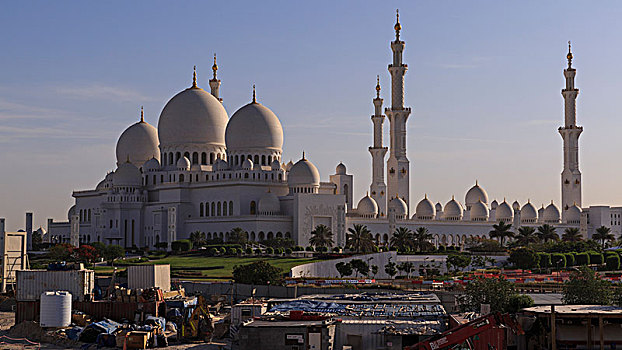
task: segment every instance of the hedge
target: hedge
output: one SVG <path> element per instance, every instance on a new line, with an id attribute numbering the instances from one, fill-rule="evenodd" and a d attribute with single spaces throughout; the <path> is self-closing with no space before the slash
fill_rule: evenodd
<path id="1" fill-rule="evenodd" d="M 289 255 L 293 253 L 291 252 L 293 252 L 291 248 L 286 248 L 285 250 L 285 254 Z"/>
<path id="2" fill-rule="evenodd" d="M 575 258 L 576 262 L 576 265 L 580 266 L 589 265 L 590 263 L 590 256 L 588 253 L 584 252 L 582 253 L 577 253 Z"/>
<path id="3" fill-rule="evenodd" d="M 566 267 L 568 267 L 575 266 L 576 264 L 575 258 L 575 254 L 571 253 L 564 253 L 564 254 L 566 258 Z"/>
<path id="4" fill-rule="evenodd" d="M 598 252 L 591 251 L 587 253 L 590 255 L 590 264 L 596 264 L 600 265 L 604 263 L 604 259 L 603 254 Z"/>
<path id="5" fill-rule="evenodd" d="M 537 253 L 540 258 L 539 259 L 539 267 L 542 268 L 547 268 L 552 266 L 551 263 L 551 255 L 552 254 L 539 252 L 540 253 Z"/>
<path id="6" fill-rule="evenodd" d="M 615 254 L 616 255 L 611 255 L 607 256 L 606 263 L 607 270 L 619 270 L 620 268 L 620 259 L 619 255 Z"/>
<path id="7" fill-rule="evenodd" d="M 171 244 L 171 248 L 172 250 L 177 252 L 186 251 L 190 251 L 192 248 L 192 243 L 191 241 L 186 239 L 187 240 L 181 240 L 173 241 Z"/>
<path id="8" fill-rule="evenodd" d="M 315 249 L 311 246 L 307 246 L 305 249 L 305 251 L 308 251 L 313 252 L 314 250 Z"/>
<path id="9" fill-rule="evenodd" d="M 266 249 L 266 253 L 269 254 L 274 254 L 274 249 L 271 247 L 267 247 Z"/>
<path id="10" fill-rule="evenodd" d="M 250 247 L 249 247 L 245 249 L 245 254 L 251 255 L 253 253 L 253 249 Z"/>
<path id="11" fill-rule="evenodd" d="M 557 268 L 566 268 L 567 264 L 567 260 L 565 254 L 561 253 L 555 253 L 551 254 L 551 259 L 552 267 Z"/>

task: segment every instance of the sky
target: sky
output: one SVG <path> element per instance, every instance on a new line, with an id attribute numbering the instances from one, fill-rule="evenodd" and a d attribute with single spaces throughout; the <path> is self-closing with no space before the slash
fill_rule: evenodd
<path id="1" fill-rule="evenodd" d="M 124 129 L 139 120 L 140 108 L 144 104 L 146 121 L 156 126 L 159 114 L 169 98 L 191 85 L 192 65 L 197 65 L 199 85 L 207 88 L 213 54 L 217 52 L 222 99 L 229 115 L 251 100 L 252 83 L 257 85 L 258 100 L 276 113 L 284 127 L 284 161 L 299 159 L 303 150 L 318 168 L 325 182 L 341 160 L 354 176 L 355 201 L 365 195 L 371 180 L 370 156 L 374 87 L 379 73 L 385 103 L 390 100 L 388 65 L 391 59 L 390 41 L 394 39 L 395 8 L 400 10 L 406 62 L 406 105 L 413 109 L 408 121 L 408 154 L 411 164 L 411 207 L 427 194 L 432 201 L 446 203 L 454 194 L 459 201 L 477 179 L 492 199 L 536 203 L 560 202 L 560 175 L 562 168 L 562 140 L 557 131 L 563 119 L 563 70 L 566 65 L 567 41 L 572 39 L 578 89 L 578 124 L 585 127 L 580 139 L 580 160 L 583 177 L 583 205 L 622 205 L 621 171 L 622 123 L 618 109 L 622 21 L 622 2 L 612 1 L 415 1 L 144 1 L 4 1 L 0 3 L 0 190 L 0 217 L 6 217 L 8 231 L 24 228 L 25 211 L 34 211 L 35 227 L 46 226 L 46 219 L 66 220 L 73 190 L 92 189 L 115 165 L 115 143 Z"/>

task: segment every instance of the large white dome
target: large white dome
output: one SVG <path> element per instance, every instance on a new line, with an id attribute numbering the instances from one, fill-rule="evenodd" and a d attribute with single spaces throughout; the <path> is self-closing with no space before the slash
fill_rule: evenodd
<path id="1" fill-rule="evenodd" d="M 477 200 L 479 201 L 471 205 L 470 216 L 470 220 L 477 221 L 482 221 L 488 219 L 489 213 L 489 211 L 486 205 L 482 200 Z"/>
<path id="2" fill-rule="evenodd" d="M 404 200 L 398 197 L 395 197 L 389 201 L 389 209 L 392 209 L 397 217 L 401 218 L 405 218 L 406 217 L 408 213 L 408 209 L 407 205 Z"/>
<path id="3" fill-rule="evenodd" d="M 512 222 L 513 216 L 513 210 L 509 204 L 507 203 L 505 199 L 504 200 L 497 208 L 495 214 L 495 220 L 497 221 Z"/>
<path id="4" fill-rule="evenodd" d="M 259 214 L 266 215 L 275 215 L 280 213 L 280 201 L 278 197 L 272 192 L 266 192 L 261 198 L 258 203 L 258 210 Z"/>
<path id="5" fill-rule="evenodd" d="M 575 224 L 576 223 L 580 223 L 580 219 L 581 213 L 582 212 L 581 208 L 574 204 L 573 206 L 569 207 L 566 213 L 566 222 Z"/>
<path id="6" fill-rule="evenodd" d="M 127 128 L 120 136 L 116 145 L 116 151 L 117 165 L 123 164 L 129 159 L 136 167 L 140 168 L 147 161 L 152 158 L 160 159 L 160 155 L 158 135 L 157 129 L 151 125 L 142 120 Z"/>
<path id="7" fill-rule="evenodd" d="M 162 146 L 173 146 L 183 144 L 210 144 L 220 146 L 225 146 L 225 129 L 227 125 L 228 117 L 227 113 L 221 102 L 209 93 L 197 87 L 191 87 L 175 95 L 165 106 L 159 118 L 158 129 L 159 140 Z"/>
<path id="8" fill-rule="evenodd" d="M 304 157 L 294 164 L 289 171 L 287 181 L 289 186 L 305 186 L 310 185 L 315 186 L 319 186 L 320 180 L 320 175 L 318 170 L 313 163 L 312 163 Z"/>
<path id="9" fill-rule="evenodd" d="M 543 220 L 547 223 L 558 223 L 560 220 L 560 211 L 558 207 L 551 200 L 551 203 L 545 208 L 543 216 Z"/>
<path id="10" fill-rule="evenodd" d="M 522 222 L 536 222 L 538 216 L 535 207 L 528 201 L 521 209 L 520 213 Z"/>
<path id="11" fill-rule="evenodd" d="M 446 204 L 443 211 L 443 215 L 444 219 L 449 220 L 459 220 L 462 218 L 463 214 L 463 209 L 460 203 L 455 200 L 456 199 L 452 197 L 452 199 L 448 202 Z"/>
<path id="12" fill-rule="evenodd" d="M 240 109 L 233 114 L 227 125 L 225 135 L 227 149 L 231 151 L 240 150 L 249 150 L 262 149 L 282 151 L 283 141 L 283 131 L 282 126 L 278 118 L 271 110 L 259 103 L 252 102 L 240 108 Z"/>
<path id="13" fill-rule="evenodd" d="M 436 211 L 433 203 L 428 199 L 427 195 L 425 195 L 423 199 L 418 203 L 416 207 L 416 211 L 415 215 L 417 219 L 425 220 L 429 220 L 433 219 L 435 215 L 435 211 Z"/>
<path id="14" fill-rule="evenodd" d="M 137 167 L 130 162 L 125 162 L 118 166 L 113 175 L 112 181 L 114 186 L 142 186 L 142 175 Z"/>
<path id="15" fill-rule="evenodd" d="M 360 200 L 357 205 L 357 214 L 361 216 L 368 217 L 376 217 L 378 213 L 378 206 L 375 200 L 367 194 L 367 195 Z"/>
<path id="16" fill-rule="evenodd" d="M 488 196 L 486 192 L 483 188 L 479 186 L 477 180 L 475 184 L 471 189 L 470 188 L 466 194 L 465 199 L 465 204 L 469 207 L 474 204 L 481 200 L 483 203 L 487 204 L 488 202 Z"/>

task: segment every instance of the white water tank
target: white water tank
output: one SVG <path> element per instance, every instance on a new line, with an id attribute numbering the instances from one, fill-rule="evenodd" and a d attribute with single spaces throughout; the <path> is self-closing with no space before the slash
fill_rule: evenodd
<path id="1" fill-rule="evenodd" d="M 66 327 L 70 325 L 71 321 L 72 299 L 71 293 L 64 291 L 57 291 L 53 292 L 45 292 L 41 294 L 40 301 L 40 323 L 41 327 Z"/>

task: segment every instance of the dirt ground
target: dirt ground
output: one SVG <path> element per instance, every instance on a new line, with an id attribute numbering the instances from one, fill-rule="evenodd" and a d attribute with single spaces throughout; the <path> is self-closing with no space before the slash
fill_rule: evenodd
<path id="1" fill-rule="evenodd" d="M 12 350 L 23 349 L 37 349 L 39 346 L 31 344 L 22 338 L 12 337 L 9 336 L 9 329 L 15 325 L 15 316 L 14 312 L 0 312 L 0 349 L 8 349 Z M 177 350 L 221 350 L 230 349 L 230 342 L 228 341 L 216 341 L 209 344 L 196 343 L 184 344 L 173 344 L 166 348 L 160 348 L 158 349 Z M 52 349 L 56 350 L 67 349 L 75 349 L 94 350 L 98 348 L 95 344 L 91 344 L 88 346 L 83 346 L 87 344 L 80 343 L 80 346 L 69 347 L 51 344 L 41 343 L 40 345 L 40 349 Z M 119 350 L 117 349 L 111 348 L 108 350 Z M 103 350 L 107 348 L 99 348 Z"/>

